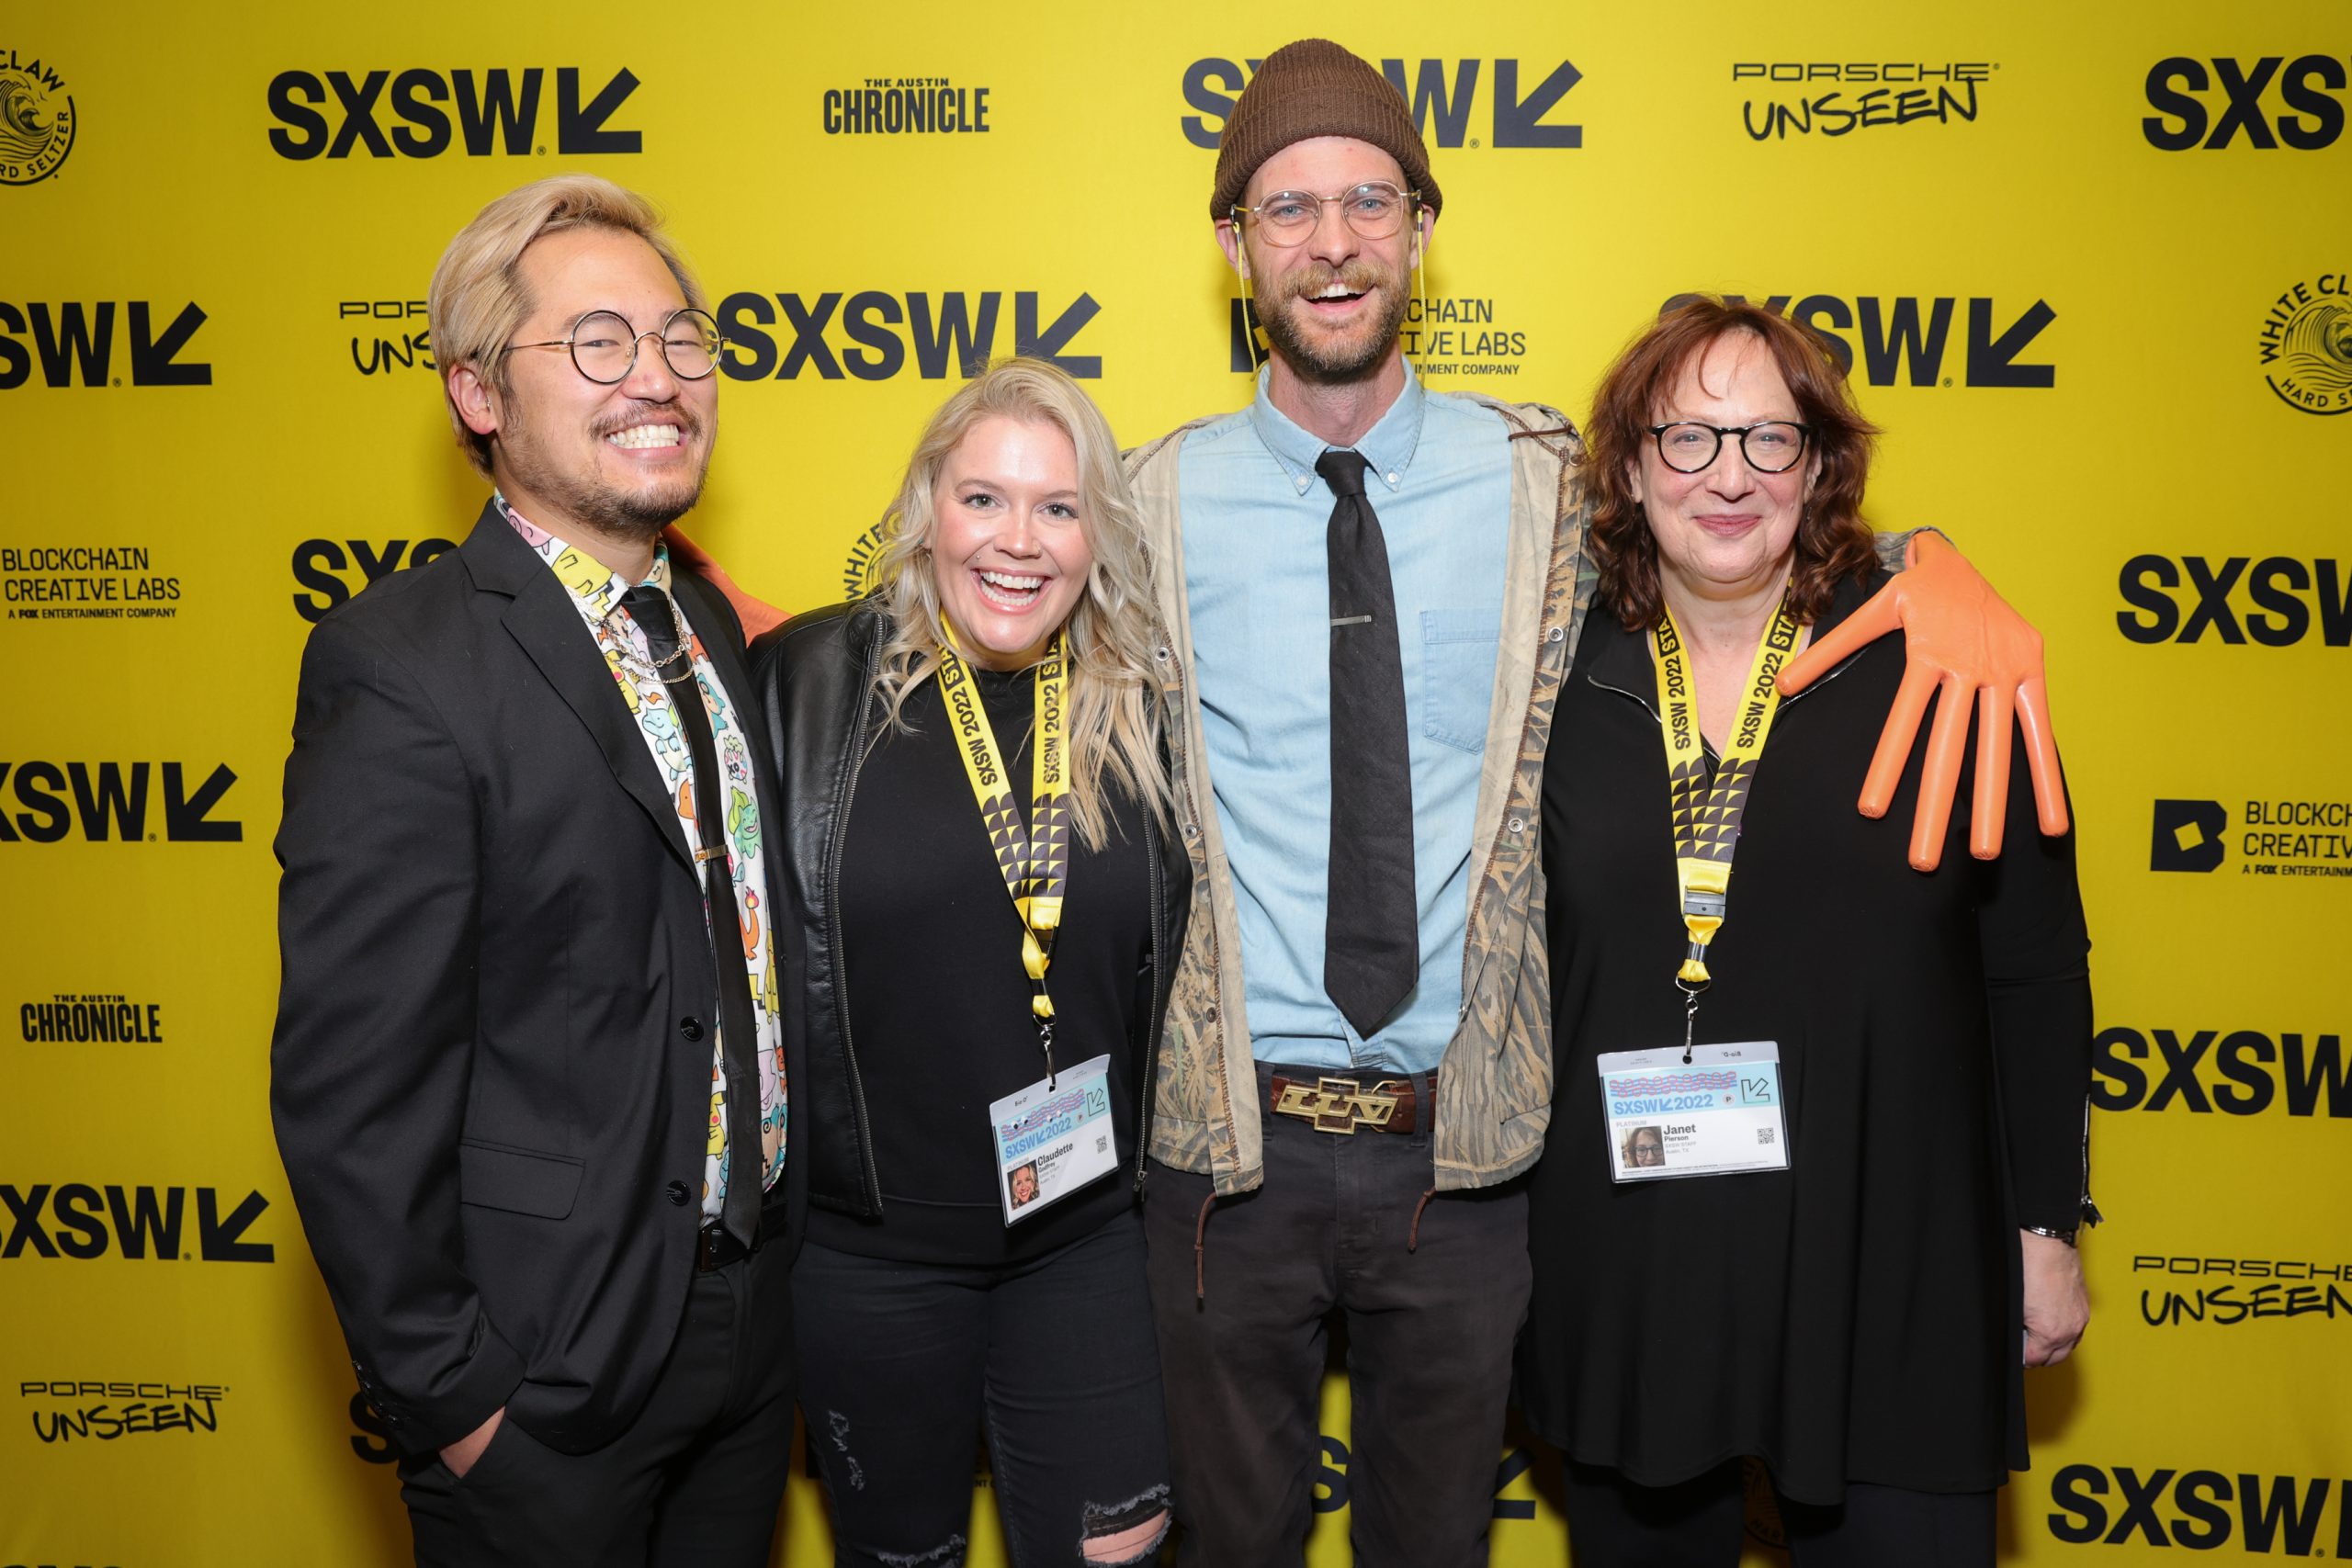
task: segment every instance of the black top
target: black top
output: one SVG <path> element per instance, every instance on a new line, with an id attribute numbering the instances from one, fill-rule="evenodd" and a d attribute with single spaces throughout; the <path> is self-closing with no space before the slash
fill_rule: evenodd
<path id="1" fill-rule="evenodd" d="M 933 1262 L 989 1264 L 1031 1258 L 1089 1234 L 1132 1203 L 1137 1080 L 1150 1004 L 1150 882 L 1140 808 L 1112 790 L 1112 829 L 1099 851 L 1073 832 L 1064 914 L 1047 979 L 1057 1010 L 1055 1064 L 1064 1069 L 1107 1053 L 1118 1168 L 1009 1229 L 1003 1221 L 987 1107 L 1046 1076 L 1021 951 L 1023 929 L 984 830 L 934 679 L 916 689 L 905 705 L 914 733 L 885 728 L 857 775 L 839 881 L 847 1022 L 859 1064 L 883 1205 L 880 1222 L 812 1209 L 808 1235 L 820 1245 L 861 1255 Z M 973 671 L 1025 823 L 1030 802 L 1034 673 Z"/>
<path id="2" fill-rule="evenodd" d="M 2018 1225 L 2073 1228 L 2081 1197 L 2091 1012 L 2072 841 L 2039 834 L 2021 738 L 2015 746 L 2004 857 L 1980 863 L 1966 850 L 1973 760 L 1963 773 L 1940 870 L 1921 875 L 1905 859 L 1928 728 L 1924 723 L 1891 811 L 1878 822 L 1859 816 L 1854 802 L 1905 666 L 1903 636 L 1883 637 L 1780 710 L 1758 770 L 1697 1023 L 1699 1043 L 1770 1039 L 1780 1044 L 1792 1168 L 1782 1172 L 1612 1184 L 1595 1060 L 1599 1054 L 1679 1043 L 1683 1004 L 1672 980 L 1685 943 L 1668 824 L 1667 781 L 1647 636 L 1595 616 L 1561 697 L 1543 795 L 1557 1067 L 1554 1121 L 1531 1187 L 1534 1296 L 1521 1348 L 1521 1397 L 1534 1427 L 1582 1461 L 1616 1467 L 1640 1484 L 1669 1485 L 1737 1455 L 1760 1455 L 1788 1496 L 1835 1504 L 1849 1480 L 1936 1492 L 1990 1490 L 2024 1464 Z M 1849 583 L 1823 626 L 1849 615 L 1867 590 Z"/>

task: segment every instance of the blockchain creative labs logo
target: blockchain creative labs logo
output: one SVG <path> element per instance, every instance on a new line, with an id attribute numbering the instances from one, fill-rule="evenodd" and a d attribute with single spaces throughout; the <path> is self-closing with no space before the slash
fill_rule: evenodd
<path id="1" fill-rule="evenodd" d="M 433 376 L 439 369 L 431 354 L 428 305 L 425 299 L 348 299 L 336 301 L 336 335 L 345 338 L 352 367 L 363 378 L 420 370 Z"/>
<path id="2" fill-rule="evenodd" d="M 77 130 L 77 114 L 64 77 L 39 58 L 23 59 L 15 48 L 0 51 L 0 185 L 28 186 L 56 174 L 72 152 Z"/>
<path id="3" fill-rule="evenodd" d="M 893 135 L 982 134 L 990 132 L 990 87 L 960 84 L 945 75 L 883 76 L 867 76 L 856 85 L 825 89 L 820 97 L 820 123 L 824 135 Z"/>
<path id="4" fill-rule="evenodd" d="M 221 1406 L 231 1393 L 227 1385 L 190 1381 L 108 1378 L 42 1378 L 19 1381 L 19 1406 L 29 1414 L 34 1435 L 44 1445 L 113 1441 L 133 1437 L 175 1434 L 184 1438 L 210 1436 L 220 1431 Z"/>
<path id="5" fill-rule="evenodd" d="M 161 1044 L 164 1042 L 163 1004 L 115 993 L 53 993 L 46 1000 L 22 1002 L 17 1012 L 22 1040 L 27 1043 Z"/>
<path id="6" fill-rule="evenodd" d="M 2133 1256 L 2131 1271 L 2142 1324 L 2151 1328 L 2230 1328 L 2292 1320 L 2352 1324 L 2352 1261 L 2309 1257 L 2261 1258 L 2152 1253 Z"/>
<path id="7" fill-rule="evenodd" d="M 2320 274 L 2285 288 L 2267 307 L 2257 333 L 2258 362 L 2267 386 L 2281 401 L 2301 412 L 2324 416 L 2352 412 L 2352 273 Z"/>
<path id="8" fill-rule="evenodd" d="M 2205 873 L 2218 872 L 2234 847 L 2241 875 L 2277 878 L 2352 878 L 2352 800 L 2249 797 L 2234 807 L 2212 799 L 2155 799 L 2153 804 L 2150 869 L 2154 872 Z"/>
<path id="9" fill-rule="evenodd" d="M 1760 141 L 1816 134 L 1837 139 L 1862 130 L 1924 124 L 1974 123 L 1981 110 L 1980 90 L 2001 67 L 1989 62 L 1734 62 L 1731 80 L 1741 96 L 1742 125 L 1750 140 Z"/>
<path id="10" fill-rule="evenodd" d="M 183 598 L 182 580 L 157 564 L 153 547 L 145 544 L 117 543 L 71 546 L 27 545 L 0 547 L 0 618 L 9 622 L 45 620 L 169 620 L 177 616 Z"/>
<path id="11" fill-rule="evenodd" d="M 1531 333 L 1507 302 L 1499 307 L 1492 296 L 1442 296 L 1424 299 L 1418 295 L 1407 303 L 1398 342 L 1419 373 L 1429 377 L 1455 376 L 1475 378 L 1518 376 L 1530 351 Z M 1227 369 L 1236 374 L 1253 373 L 1270 353 L 1256 301 L 1236 295 L 1229 298 Z"/>

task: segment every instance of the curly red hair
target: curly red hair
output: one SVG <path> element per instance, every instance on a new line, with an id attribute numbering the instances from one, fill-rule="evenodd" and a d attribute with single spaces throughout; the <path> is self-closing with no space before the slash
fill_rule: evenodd
<path id="1" fill-rule="evenodd" d="M 1808 459 L 1820 467 L 1796 534 L 1789 601 L 1800 622 L 1819 620 L 1840 581 L 1865 576 L 1876 563 L 1872 532 L 1860 512 L 1876 427 L 1861 415 L 1838 363 L 1816 334 L 1758 305 L 1697 295 L 1668 310 L 1623 351 L 1604 376 L 1585 433 L 1584 479 L 1591 507 L 1587 543 L 1599 570 L 1598 601 L 1630 630 L 1656 625 L 1662 608 L 1656 538 L 1629 483 L 1629 469 L 1638 466 L 1659 406 L 1689 364 L 1720 338 L 1736 332 L 1757 337 L 1770 354 L 1808 431 Z"/>

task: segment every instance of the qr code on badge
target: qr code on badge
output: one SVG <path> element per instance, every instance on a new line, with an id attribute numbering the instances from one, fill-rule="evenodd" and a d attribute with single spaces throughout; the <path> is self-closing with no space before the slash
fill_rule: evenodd
<path id="1" fill-rule="evenodd" d="M 1776 1129 L 1770 1127 L 1759 1127 L 1756 1129 L 1758 1145 L 1772 1145 L 1776 1138 Z"/>
<path id="2" fill-rule="evenodd" d="M 1098 1135 L 1096 1142 L 1096 1151 L 1098 1155 L 1108 1151 L 1108 1142 L 1107 1135 Z"/>

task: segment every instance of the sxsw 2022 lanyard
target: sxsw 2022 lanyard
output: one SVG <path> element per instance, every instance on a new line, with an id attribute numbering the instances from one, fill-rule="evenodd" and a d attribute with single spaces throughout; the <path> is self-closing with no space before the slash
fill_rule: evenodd
<path id="1" fill-rule="evenodd" d="M 1697 728 L 1695 695 L 1685 649 L 1670 612 L 1663 606 L 1655 637 L 1661 731 L 1666 750 L 1678 882 L 1689 943 L 1675 983 L 1686 999 L 1683 1062 L 1690 1063 L 1699 995 L 1711 982 L 1705 952 L 1725 919 L 1726 897 L 1736 847 L 1757 768 L 1781 700 L 1775 678 L 1795 648 L 1801 629 L 1783 597 L 1758 645 L 1733 733 L 1710 784 Z"/>
<path id="2" fill-rule="evenodd" d="M 956 745 L 1003 878 L 1023 926 L 1022 960 L 1033 989 L 1032 1006 L 1051 1088 L 1056 1076 L 1053 1054 L 1054 1005 L 1046 987 L 1046 975 L 1063 911 L 1069 864 L 1070 820 L 1066 775 L 1066 661 L 1064 637 L 1057 631 L 1035 674 L 1031 821 L 1025 831 L 1001 750 L 967 667 L 951 645 L 941 649 L 939 680 Z"/>

